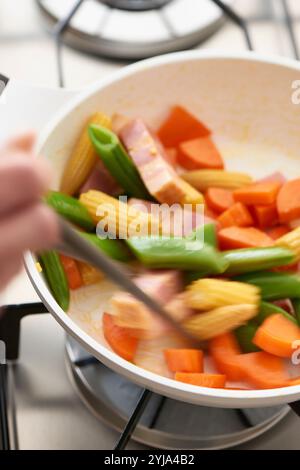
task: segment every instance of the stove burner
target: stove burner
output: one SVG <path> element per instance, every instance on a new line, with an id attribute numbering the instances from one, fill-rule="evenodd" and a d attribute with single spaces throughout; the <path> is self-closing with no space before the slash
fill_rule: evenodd
<path id="1" fill-rule="evenodd" d="M 130 438 L 149 447 L 164 449 L 201 449 L 221 449 L 230 448 L 249 441 L 261 435 L 281 421 L 289 411 L 289 406 L 280 406 L 262 409 L 232 409 L 210 408 L 188 404 L 164 397 L 143 389 L 109 369 L 87 353 L 73 338 L 68 337 L 66 347 L 67 368 L 72 381 L 82 400 L 95 415 L 109 426 L 123 432 L 115 449 L 121 450 L 125 448 L 127 443 Z"/>
<path id="2" fill-rule="evenodd" d="M 164 6 L 173 0 L 99 0 L 108 6 L 122 10 L 133 11 L 142 11 L 158 9 Z"/>

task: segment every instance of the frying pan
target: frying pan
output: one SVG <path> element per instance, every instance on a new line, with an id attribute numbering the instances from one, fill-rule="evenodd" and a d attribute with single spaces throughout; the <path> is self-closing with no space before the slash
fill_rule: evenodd
<path id="1" fill-rule="evenodd" d="M 257 178 L 279 170 L 289 177 L 295 177 L 299 172 L 300 125 L 300 110 L 293 84 L 300 76 L 300 65 L 296 62 L 279 58 L 269 58 L 253 54 L 230 55 L 221 53 L 194 51 L 167 55 L 144 61 L 129 67 L 96 84 L 66 104 L 47 125 L 41 133 L 37 147 L 38 154 L 50 161 L 55 172 L 54 189 L 58 188 L 60 177 L 73 145 L 86 119 L 97 109 L 109 114 L 118 112 L 133 116 L 142 116 L 151 125 L 155 127 L 163 120 L 170 106 L 175 103 L 183 104 L 212 128 L 216 141 L 221 150 L 229 169 L 245 171 Z M 181 383 L 146 370 L 124 360 L 113 352 L 104 340 L 101 329 L 101 315 L 114 288 L 108 281 L 73 292 L 70 310 L 67 314 L 59 307 L 35 265 L 35 255 L 26 252 L 25 261 L 28 274 L 38 294 L 49 310 L 66 331 L 73 336 L 93 355 L 107 366 L 140 385 L 165 396 L 197 405 L 235 408 L 271 406 L 300 400 L 300 386 L 268 390 L 223 390 L 198 387 Z"/>

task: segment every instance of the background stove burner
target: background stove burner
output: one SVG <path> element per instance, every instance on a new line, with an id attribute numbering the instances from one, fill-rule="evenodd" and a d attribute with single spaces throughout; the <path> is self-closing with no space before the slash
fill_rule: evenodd
<path id="1" fill-rule="evenodd" d="M 113 8 L 117 8 L 122 10 L 133 11 L 143 11 L 156 9 L 164 6 L 173 0 L 98 0 L 103 3 Z"/>

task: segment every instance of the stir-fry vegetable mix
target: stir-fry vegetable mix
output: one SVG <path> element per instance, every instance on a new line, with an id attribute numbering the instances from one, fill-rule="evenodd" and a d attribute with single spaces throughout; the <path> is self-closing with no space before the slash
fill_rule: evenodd
<path id="1" fill-rule="evenodd" d="M 231 381 L 240 382 L 243 388 L 272 388 L 300 384 L 300 379 L 289 377 L 285 361 L 290 361 L 300 338 L 300 275 L 298 271 L 300 252 L 300 179 L 288 181 L 278 172 L 256 181 L 248 174 L 227 171 L 220 151 L 215 144 L 211 130 L 182 106 L 174 106 L 165 120 L 156 131 L 150 130 L 142 119 L 116 115 L 111 118 L 97 112 L 84 127 L 65 168 L 59 191 L 50 191 L 44 200 L 60 214 L 70 220 L 87 239 L 117 262 L 131 263 L 137 285 L 164 306 L 170 315 L 204 343 L 204 351 L 193 349 L 141 303 L 126 292 L 118 292 L 113 295 L 108 313 L 103 313 L 103 336 L 112 349 L 123 358 L 149 370 L 166 375 L 184 383 L 205 387 L 232 388 Z M 53 252 L 39 254 L 41 267 L 56 300 L 66 312 L 69 306 L 70 291 L 102 280 L 103 274 L 81 262 Z M 178 232 L 178 225 L 187 223 L 178 219 L 167 234 L 161 217 L 156 210 L 160 204 L 176 205 L 180 208 L 189 203 L 191 219 L 189 228 Z M 196 207 L 204 203 L 204 223 L 197 225 Z M 206 370 L 203 359 L 210 354 L 214 370 Z M 115 185 L 126 198 L 119 202 L 111 188 Z M 102 164 L 105 172 L 98 170 Z"/>

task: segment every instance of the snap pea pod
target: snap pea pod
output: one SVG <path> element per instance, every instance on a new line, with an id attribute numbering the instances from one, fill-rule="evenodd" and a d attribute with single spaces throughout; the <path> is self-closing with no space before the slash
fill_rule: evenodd
<path id="1" fill-rule="evenodd" d="M 256 345 L 254 345 L 252 341 L 258 328 L 258 325 L 252 322 L 250 322 L 246 325 L 244 325 L 235 330 L 235 335 L 238 342 L 241 348 L 242 352 L 247 353 L 256 352 L 260 351 L 260 347 L 259 349 Z"/>
<path id="2" fill-rule="evenodd" d="M 127 195 L 143 199 L 153 199 L 149 194 L 133 162 L 116 135 L 107 128 L 95 124 L 89 126 L 89 130 L 88 130 L 91 141 L 97 153 L 110 173 L 121 186 Z"/>
<path id="3" fill-rule="evenodd" d="M 300 325 L 300 299 L 294 299 L 293 298 L 292 303 L 294 309 L 296 320 L 298 325 Z"/>
<path id="4" fill-rule="evenodd" d="M 115 239 L 104 238 L 104 239 L 100 238 L 95 234 L 84 233 L 82 232 L 79 234 L 92 243 L 98 248 L 105 253 L 111 258 L 118 261 L 124 262 L 128 262 L 131 258 L 131 254 L 126 245 L 122 241 Z"/>
<path id="5" fill-rule="evenodd" d="M 208 223 L 210 224 L 205 224 L 200 226 L 193 231 L 187 238 L 190 240 L 196 240 L 203 241 L 204 243 L 209 245 L 215 248 L 217 247 L 217 238 L 216 225 L 212 223 Z"/>
<path id="6" fill-rule="evenodd" d="M 295 317 L 294 317 L 286 311 L 278 306 L 271 303 L 263 302 L 261 302 L 259 314 L 254 319 L 257 324 L 262 324 L 266 318 L 267 318 L 272 315 L 280 313 L 281 314 L 294 323 L 297 323 L 297 321 Z"/>
<path id="7" fill-rule="evenodd" d="M 295 274 L 280 273 L 263 271 L 265 272 L 257 272 L 241 275 L 234 278 L 235 280 L 252 284 L 260 288 L 263 300 L 270 300 L 270 301 L 288 298 L 300 298 L 300 276 Z"/>
<path id="8" fill-rule="evenodd" d="M 70 299 L 70 295 L 69 288 L 66 276 L 58 254 L 54 251 L 48 251 L 40 254 L 39 257 L 39 261 L 42 267 L 43 272 L 54 297 L 59 305 L 64 311 L 68 310 Z"/>
<path id="9" fill-rule="evenodd" d="M 49 191 L 45 197 L 45 202 L 55 210 L 59 214 L 73 223 L 83 228 L 88 231 L 92 231 L 94 228 L 94 224 L 92 219 L 87 209 L 82 205 L 78 199 L 72 197 L 62 193 L 55 191 Z"/>
<path id="10" fill-rule="evenodd" d="M 269 247 L 265 248 L 258 248 L 240 249 L 229 251 L 223 253 L 224 258 L 229 262 L 229 266 L 226 272 L 229 274 L 246 273 L 261 270 L 265 270 L 280 266 L 283 266 L 292 263 L 295 257 L 294 253 L 287 248 L 275 247 Z"/>
<path id="11" fill-rule="evenodd" d="M 190 240 L 195 240 L 197 239 L 216 249 L 218 244 L 217 239 L 216 224 L 212 223 L 202 225 L 194 230 L 187 238 Z M 201 270 L 203 271 L 195 271 L 197 272 L 187 271 L 184 277 L 187 285 L 194 281 L 208 276 L 210 272 Z"/>
<path id="12" fill-rule="evenodd" d="M 138 259 L 145 265 L 152 268 L 165 268 L 178 269 L 186 271 L 201 270 L 207 271 L 210 274 L 219 274 L 224 272 L 227 267 L 227 263 L 219 253 L 212 247 L 196 240 L 189 240 L 185 238 L 153 237 L 134 237 L 128 239 L 126 242 Z"/>

